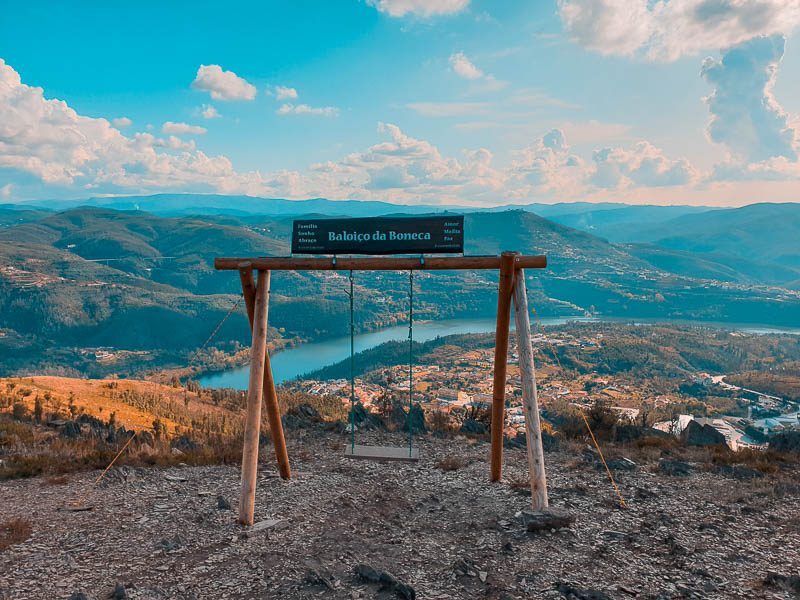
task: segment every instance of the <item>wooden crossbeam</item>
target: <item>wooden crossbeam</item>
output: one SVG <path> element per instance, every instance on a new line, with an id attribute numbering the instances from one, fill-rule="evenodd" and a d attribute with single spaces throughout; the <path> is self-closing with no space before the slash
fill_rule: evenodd
<path id="1" fill-rule="evenodd" d="M 467 256 L 429 257 L 412 257 L 341 257 L 331 258 L 271 257 L 237 258 L 216 258 L 214 264 L 216 270 L 231 270 L 250 269 L 275 271 L 286 270 L 300 271 L 311 270 L 357 271 L 390 270 L 477 270 L 500 269 L 502 256 Z M 548 265 L 546 256 L 537 255 L 529 256 L 514 254 L 513 268 L 544 268 Z"/>

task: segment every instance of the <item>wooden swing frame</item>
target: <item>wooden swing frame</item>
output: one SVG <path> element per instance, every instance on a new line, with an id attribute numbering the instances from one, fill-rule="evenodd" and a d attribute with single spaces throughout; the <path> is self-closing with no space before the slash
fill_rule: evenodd
<path id="1" fill-rule="evenodd" d="M 499 270 L 498 304 L 496 321 L 493 387 L 491 412 L 493 424 L 500 423 L 500 427 L 491 427 L 490 481 L 496 482 L 501 480 L 505 415 L 505 397 L 511 305 L 514 300 L 523 404 L 526 425 L 527 445 L 533 509 L 544 509 L 548 504 L 530 327 L 524 269 L 547 268 L 546 256 L 526 256 L 507 251 L 498 256 L 463 256 L 400 258 L 353 257 L 311 258 L 287 257 L 215 258 L 216 270 L 238 271 L 252 335 L 252 340 L 243 449 L 239 511 L 239 522 L 244 525 L 253 525 L 262 401 L 265 405 L 279 473 L 283 479 L 291 479 L 291 470 L 267 346 L 267 328 L 271 272 L 319 270 L 350 271 L 398 270 Z M 257 281 L 253 272 L 258 271 Z"/>

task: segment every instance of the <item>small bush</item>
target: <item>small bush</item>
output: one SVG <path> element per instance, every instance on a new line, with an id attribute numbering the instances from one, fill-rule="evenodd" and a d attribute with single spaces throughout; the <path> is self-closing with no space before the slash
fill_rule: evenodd
<path id="1" fill-rule="evenodd" d="M 16 518 L 4 522 L 0 522 L 0 552 L 4 551 L 12 546 L 23 542 L 29 538 L 32 532 L 32 528 L 29 522 L 23 519 Z"/>

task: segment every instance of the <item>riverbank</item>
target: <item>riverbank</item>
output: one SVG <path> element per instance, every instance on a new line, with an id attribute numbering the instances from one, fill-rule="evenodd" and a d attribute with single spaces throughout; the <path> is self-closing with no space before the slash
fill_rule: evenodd
<path id="1" fill-rule="evenodd" d="M 338 337 L 315 342 L 299 344 L 270 355 L 275 383 L 281 384 L 347 359 L 350 351 L 350 337 Z M 757 335 L 783 334 L 800 336 L 800 328 L 772 328 L 754 324 L 742 324 L 707 321 L 674 321 L 588 317 L 558 317 L 536 318 L 532 326 L 552 327 L 572 323 L 591 323 L 595 322 L 616 323 L 623 325 L 659 325 L 686 327 L 707 327 Z M 414 324 L 414 341 L 425 342 L 440 337 L 471 333 L 489 333 L 495 331 L 495 320 L 490 318 L 475 319 L 461 319 L 419 322 Z M 206 374 L 197 379 L 201 387 L 247 389 L 249 368 L 246 364 L 237 368 Z M 357 334 L 354 339 L 354 348 L 356 353 L 371 349 L 387 342 L 408 340 L 408 325 L 400 325 L 372 332 Z"/>

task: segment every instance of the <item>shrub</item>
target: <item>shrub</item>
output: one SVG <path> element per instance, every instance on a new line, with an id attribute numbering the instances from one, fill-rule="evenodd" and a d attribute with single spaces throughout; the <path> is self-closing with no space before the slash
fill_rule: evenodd
<path id="1" fill-rule="evenodd" d="M 21 543 L 28 539 L 32 532 L 32 528 L 29 522 L 23 519 L 15 518 L 4 522 L 0 522 L 0 553 L 13 545 Z"/>
<path id="2" fill-rule="evenodd" d="M 22 403 L 16 402 L 18 403 L 14 403 L 12 410 L 12 415 L 14 419 L 18 420 L 22 420 L 26 418 L 28 414 L 27 407 Z"/>

